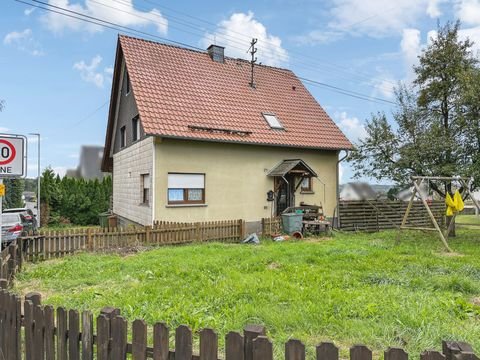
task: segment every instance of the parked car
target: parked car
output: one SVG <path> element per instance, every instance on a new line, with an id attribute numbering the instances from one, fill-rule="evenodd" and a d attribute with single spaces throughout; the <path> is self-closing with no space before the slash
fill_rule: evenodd
<path id="1" fill-rule="evenodd" d="M 22 224 L 24 225 L 25 231 L 31 231 L 36 232 L 38 228 L 38 223 L 36 217 L 31 209 L 27 208 L 12 208 L 10 209 L 6 209 L 2 212 L 5 214 L 20 214 L 24 217 L 23 218 Z"/>
<path id="2" fill-rule="evenodd" d="M 2 216 L 2 225 L 1 229 L 2 237 L 2 248 L 9 244 L 20 236 L 24 230 L 24 225 L 25 221 L 22 214 L 18 213 L 4 213 L 0 216 Z"/>

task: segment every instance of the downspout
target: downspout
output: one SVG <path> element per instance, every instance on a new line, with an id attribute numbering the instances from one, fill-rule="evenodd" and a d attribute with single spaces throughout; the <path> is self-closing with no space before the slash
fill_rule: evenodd
<path id="1" fill-rule="evenodd" d="M 287 185 L 287 194 L 289 198 L 291 194 L 290 193 L 290 185 L 286 178 L 285 178 L 283 174 L 281 177 L 286 183 Z M 294 201 L 293 206 L 295 206 L 295 198 Z M 278 209 L 275 210 L 278 211 Z"/>
<path id="2" fill-rule="evenodd" d="M 151 192 L 152 202 L 151 200 L 152 206 L 152 219 L 151 224 L 153 227 L 155 220 L 155 208 L 156 204 L 155 199 L 156 195 L 155 190 L 156 174 L 155 169 L 156 171 L 156 137 L 153 137 L 152 144 L 153 144 L 152 169 L 151 174 L 152 172 L 151 179 L 151 185 L 150 183 L 151 188 Z"/>
<path id="3" fill-rule="evenodd" d="M 336 182 L 337 202 L 337 207 L 336 205 L 337 211 L 337 228 L 340 229 L 340 213 L 339 208 L 340 198 L 340 194 L 339 185 L 340 187 L 339 180 L 339 167 L 341 162 L 348 158 L 349 154 L 348 150 L 343 150 L 345 151 L 345 155 L 337 161 L 336 166 L 336 174 L 337 174 L 336 178 Z"/>

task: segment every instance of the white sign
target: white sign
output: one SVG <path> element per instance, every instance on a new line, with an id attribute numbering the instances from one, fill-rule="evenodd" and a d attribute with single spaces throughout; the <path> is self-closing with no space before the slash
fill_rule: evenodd
<path id="1" fill-rule="evenodd" d="M 0 136 L 0 178 L 7 177 L 21 177 L 25 175 L 25 137 L 20 137 Z"/>

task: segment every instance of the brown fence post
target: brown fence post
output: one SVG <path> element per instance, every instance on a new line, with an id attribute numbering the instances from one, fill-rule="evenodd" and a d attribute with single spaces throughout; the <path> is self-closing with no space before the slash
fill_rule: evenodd
<path id="1" fill-rule="evenodd" d="M 41 294 L 37 292 L 30 292 L 25 295 L 25 301 L 30 301 L 32 302 L 33 306 L 37 306 L 41 305 Z"/>
<path id="2" fill-rule="evenodd" d="M 1 278 L 0 281 L 0 289 L 7 289 L 8 285 L 8 283 L 7 279 L 3 278 Z"/>
<path id="3" fill-rule="evenodd" d="M 92 228 L 88 228 L 87 231 L 87 239 L 88 249 L 89 251 L 93 251 L 93 241 L 92 232 Z"/>
<path id="4" fill-rule="evenodd" d="M 247 325 L 244 329 L 244 356 L 245 360 L 253 360 L 253 340 L 257 338 L 259 336 L 263 336 L 266 334 L 266 330 L 264 326 L 258 325 Z"/>
<path id="5" fill-rule="evenodd" d="M 455 360 L 455 355 L 463 352 L 468 353 L 472 353 L 473 349 L 471 345 L 465 342 L 446 341 L 442 341 L 442 351 L 446 358 L 446 360 Z"/>
<path id="6" fill-rule="evenodd" d="M 243 240 L 246 236 L 246 228 L 245 221 L 241 219 L 239 220 L 238 220 L 240 232 L 239 230 L 239 238 L 240 236 L 239 240 Z"/>
<path id="7" fill-rule="evenodd" d="M 8 252 L 10 256 L 10 258 L 7 265 L 8 267 L 7 274 L 7 279 L 8 281 L 12 281 L 12 279 L 15 275 L 16 269 L 16 246 L 15 244 L 11 244 L 8 248 Z"/>
<path id="8" fill-rule="evenodd" d="M 152 226 L 148 225 L 149 226 L 145 226 L 145 241 L 146 243 L 150 243 L 151 239 L 151 234 Z"/>
<path id="9" fill-rule="evenodd" d="M 271 342 L 267 337 L 263 336 L 259 336 L 252 341 L 253 348 L 252 360 L 273 360 L 273 347 Z"/>
<path id="10" fill-rule="evenodd" d="M 323 342 L 316 346 L 316 359 L 319 360 L 338 360 L 339 358 L 339 351 L 337 347 L 331 342 Z"/>

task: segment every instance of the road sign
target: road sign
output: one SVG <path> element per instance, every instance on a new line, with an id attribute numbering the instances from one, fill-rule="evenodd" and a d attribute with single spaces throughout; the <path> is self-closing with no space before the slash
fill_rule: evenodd
<path id="1" fill-rule="evenodd" d="M 24 137 L 16 136 L 0 136 L 0 178 L 7 177 L 21 177 L 25 175 L 25 147 L 26 143 Z"/>

